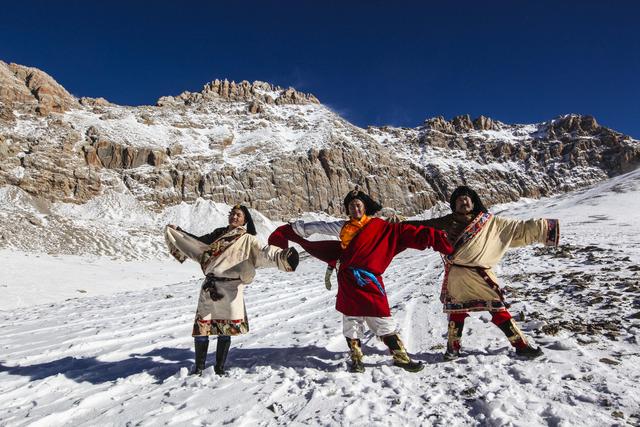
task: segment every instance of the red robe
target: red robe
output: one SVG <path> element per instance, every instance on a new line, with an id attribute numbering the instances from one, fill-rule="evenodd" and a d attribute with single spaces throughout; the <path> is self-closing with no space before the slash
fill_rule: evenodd
<path id="1" fill-rule="evenodd" d="M 423 250 L 441 242 L 443 233 L 430 227 L 416 226 L 399 223 L 390 223 L 378 218 L 373 218 L 358 234 L 343 252 L 340 258 L 340 266 L 338 274 L 338 291 L 336 305 L 336 309 L 347 316 L 360 316 L 387 317 L 391 315 L 386 293 L 382 293 L 375 284 L 370 281 L 363 287 L 359 286 L 350 267 L 360 268 L 374 274 L 384 290 L 382 275 L 393 259 L 397 254 L 408 248 Z"/>
<path id="2" fill-rule="evenodd" d="M 280 246 L 286 245 L 286 240 L 291 240 L 299 244 L 313 256 L 331 264 L 338 258 L 340 262 L 338 274 L 338 291 L 335 309 L 348 316 L 390 317 L 391 315 L 386 293 L 381 292 L 377 285 L 367 279 L 365 287 L 358 284 L 351 267 L 363 269 L 375 275 L 383 290 L 384 286 L 382 275 L 395 256 L 407 248 L 423 250 L 430 246 L 446 254 L 452 253 L 453 249 L 446 239 L 446 233 L 426 226 L 416 226 L 400 223 L 390 223 L 378 218 L 372 218 L 354 238 L 346 249 L 340 249 L 340 241 L 308 241 L 295 234 L 290 225 L 281 226 L 269 237 L 269 244 Z"/>

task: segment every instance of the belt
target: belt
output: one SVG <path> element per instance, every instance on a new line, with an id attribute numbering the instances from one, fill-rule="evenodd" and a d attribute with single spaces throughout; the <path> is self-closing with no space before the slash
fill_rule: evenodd
<path id="1" fill-rule="evenodd" d="M 211 275 L 207 275 L 206 277 L 207 281 L 224 282 L 240 280 L 239 278 L 226 278 L 216 277 Z"/>
<path id="2" fill-rule="evenodd" d="M 209 292 L 210 296 L 213 301 L 218 301 L 223 298 L 223 295 L 218 292 L 216 286 L 216 282 L 223 282 L 236 281 L 240 278 L 220 278 L 216 277 L 210 274 L 206 276 L 202 286 L 202 289 Z"/>

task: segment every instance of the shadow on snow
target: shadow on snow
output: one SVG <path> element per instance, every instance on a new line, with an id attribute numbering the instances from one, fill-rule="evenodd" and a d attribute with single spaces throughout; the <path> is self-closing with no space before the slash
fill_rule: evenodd
<path id="1" fill-rule="evenodd" d="M 5 363 L 0 363 L 0 373 L 27 377 L 31 380 L 39 380 L 54 376 L 61 375 L 77 382 L 88 382 L 94 384 L 109 382 L 145 372 L 154 377 L 158 384 L 174 375 L 183 367 L 192 368 L 194 353 L 191 349 L 171 348 L 166 347 L 153 350 L 144 354 L 131 353 L 129 358 L 118 361 L 101 361 L 94 357 L 81 358 L 75 357 L 67 357 L 44 363 L 20 366 L 9 366 Z M 343 352 L 336 353 L 316 346 L 277 348 L 231 348 L 226 365 L 229 368 L 237 367 L 247 369 L 262 366 L 277 368 L 287 367 L 297 369 L 308 368 L 331 372 L 343 369 L 340 365 L 344 355 Z M 212 343 L 213 350 L 208 354 L 207 367 L 215 363 L 215 343 Z"/>

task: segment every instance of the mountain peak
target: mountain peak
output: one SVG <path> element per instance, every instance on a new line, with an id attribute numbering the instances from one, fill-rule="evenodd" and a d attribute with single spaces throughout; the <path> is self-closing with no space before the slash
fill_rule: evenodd
<path id="1" fill-rule="evenodd" d="M 465 132 L 475 130 L 500 130 L 500 123 L 482 115 L 473 120 L 471 119 L 470 114 L 455 116 L 452 120 L 448 121 L 442 116 L 435 117 L 425 120 L 424 125 L 425 128 L 451 134 L 458 132 Z"/>
<path id="2" fill-rule="evenodd" d="M 298 91 L 293 88 L 284 88 L 260 81 L 255 81 L 251 83 L 245 80 L 238 83 L 226 79 L 222 80 L 216 79 L 204 85 L 200 92 L 190 92 L 186 91 L 177 96 L 165 96 L 160 98 L 157 102 L 157 106 L 171 106 L 183 104 L 188 105 L 214 101 L 230 101 L 261 102 L 267 104 L 283 105 L 286 104 L 319 104 L 320 102 L 314 95 Z"/>

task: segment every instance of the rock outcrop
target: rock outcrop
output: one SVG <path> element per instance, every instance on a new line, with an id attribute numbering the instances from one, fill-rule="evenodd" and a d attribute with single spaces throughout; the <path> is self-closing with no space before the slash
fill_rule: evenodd
<path id="1" fill-rule="evenodd" d="M 426 120 L 424 123 L 424 127 L 428 129 L 450 134 L 467 132 L 475 130 L 499 130 L 499 125 L 490 118 L 481 115 L 473 121 L 469 115 L 461 115 L 454 117 L 451 121 L 447 121 L 444 117 L 440 116 Z"/>
<path id="2" fill-rule="evenodd" d="M 247 81 L 242 81 L 238 83 L 232 81 L 224 80 L 215 80 L 205 85 L 202 91 L 198 92 L 185 92 L 175 97 L 169 96 L 161 97 L 157 102 L 157 106 L 175 106 L 180 104 L 191 105 L 211 101 L 225 101 L 260 102 L 265 104 L 286 105 L 291 104 L 295 105 L 312 104 L 319 104 L 319 100 L 313 95 L 299 92 L 292 88 L 285 89 L 281 87 L 258 81 L 251 83 Z"/>
<path id="3" fill-rule="evenodd" d="M 77 100 L 71 95 L 49 75 L 39 69 L 0 61 L 0 103 L 16 109 L 31 109 L 41 116 L 45 116 L 52 112 L 61 113 L 78 105 Z"/>

